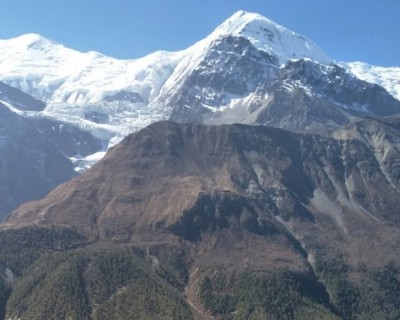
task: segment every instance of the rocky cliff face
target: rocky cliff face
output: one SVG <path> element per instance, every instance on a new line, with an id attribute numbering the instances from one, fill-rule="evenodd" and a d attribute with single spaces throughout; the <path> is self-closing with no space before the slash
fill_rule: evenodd
<path id="1" fill-rule="evenodd" d="M 233 99 L 239 99 L 247 96 L 256 90 L 261 83 L 265 83 L 269 81 L 277 74 L 279 62 L 277 58 L 252 46 L 251 42 L 245 38 L 228 36 L 216 40 L 208 51 L 203 59 L 192 72 L 186 77 L 179 90 L 176 90 L 172 96 L 166 98 L 166 102 L 174 107 L 171 115 L 171 119 L 189 122 L 201 122 L 205 115 L 218 111 L 224 107 L 229 105 Z"/>
<path id="2" fill-rule="evenodd" d="M 253 47 L 246 40 L 239 38 L 226 38 L 223 42 L 237 43 L 233 48 L 218 49 L 221 43 L 216 43 L 211 53 L 189 77 L 179 90 L 166 102 L 174 106 L 170 119 L 181 122 L 193 122 L 209 124 L 236 123 L 259 124 L 304 131 L 333 129 L 350 122 L 358 116 L 374 116 L 379 117 L 396 114 L 400 109 L 400 102 L 392 96 L 382 87 L 359 80 L 335 64 L 325 65 L 309 60 L 292 60 L 281 68 L 273 56 L 269 56 Z M 212 66 L 221 66 L 220 59 L 226 63 L 220 68 Z M 210 65 L 207 68 L 201 65 Z M 225 76 L 228 80 L 222 81 Z"/>

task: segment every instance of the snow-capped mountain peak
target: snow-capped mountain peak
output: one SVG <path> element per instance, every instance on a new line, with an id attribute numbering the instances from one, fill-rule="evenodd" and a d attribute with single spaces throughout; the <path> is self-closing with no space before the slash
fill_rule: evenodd
<path id="1" fill-rule="evenodd" d="M 216 38 L 228 35 L 247 38 L 256 48 L 265 51 L 270 54 L 277 57 L 282 64 L 291 59 L 309 58 L 322 63 L 331 63 L 332 59 L 321 49 L 309 39 L 288 29 L 261 15 L 244 11 L 238 11 L 218 27 L 215 30 L 209 37 Z"/>
<path id="2" fill-rule="evenodd" d="M 237 106 L 236 114 L 243 113 L 243 107 L 252 110 L 265 99 L 269 103 L 268 94 L 259 95 L 267 90 L 265 86 L 274 82 L 280 74 L 280 68 L 294 60 L 304 59 L 323 64 L 335 63 L 318 46 L 306 38 L 258 14 L 240 11 L 229 18 L 213 31 L 209 36 L 186 49 L 178 52 L 156 52 L 136 60 L 120 60 L 92 51 L 86 53 L 67 48 L 63 45 L 36 34 L 27 34 L 8 40 L 0 40 L 0 80 L 46 103 L 46 108 L 42 111 L 35 111 L 34 117 L 44 117 L 70 124 L 90 132 L 104 143 L 104 150 L 118 142 L 126 135 L 155 121 L 170 118 L 173 113 L 190 110 L 190 116 L 197 121 L 206 111 L 225 112 L 224 116 Z M 242 121 L 233 115 L 229 121 Z M 254 112 L 254 117 L 249 123 L 258 117 Z"/>
<path id="3" fill-rule="evenodd" d="M 238 11 L 220 25 L 207 37 L 186 50 L 182 60 L 178 63 L 174 71 L 168 79 L 160 92 L 160 101 L 166 105 L 173 104 L 170 97 L 179 94 L 180 88 L 187 77 L 194 72 L 200 72 L 204 67 L 204 63 L 210 62 L 210 69 L 216 70 L 221 67 L 226 63 L 225 59 L 211 62 L 210 52 L 229 51 L 232 53 L 235 49 L 228 44 L 225 44 L 229 47 L 222 48 L 221 43 L 226 39 L 230 37 L 239 41 L 244 40 L 242 44 L 237 46 L 249 46 L 247 43 L 257 51 L 264 52 L 271 56 L 271 60 L 268 64 L 273 64 L 276 68 L 286 64 L 289 60 L 306 58 L 324 64 L 329 64 L 333 62 L 320 48 L 311 41 L 300 35 L 258 14 L 244 11 Z M 213 94 L 208 92 L 202 92 L 201 96 Z M 244 50 L 243 52 L 238 55 L 244 54 Z"/>
<path id="4" fill-rule="evenodd" d="M 21 48 L 40 48 L 45 49 L 45 48 L 53 45 L 57 45 L 57 43 L 42 36 L 38 34 L 34 33 L 29 33 L 7 40 L 0 40 L 0 41 L 4 42 L 8 41 L 10 45 L 15 46 Z"/>

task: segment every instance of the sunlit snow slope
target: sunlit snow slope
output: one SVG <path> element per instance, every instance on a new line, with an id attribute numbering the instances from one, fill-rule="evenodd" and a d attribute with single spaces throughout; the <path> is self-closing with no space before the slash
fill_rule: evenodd
<path id="1" fill-rule="evenodd" d="M 53 117 L 65 122 L 73 123 L 84 129 L 88 129 L 98 137 L 106 141 L 113 137 L 119 139 L 129 133 L 154 121 L 165 118 L 164 111 L 148 109 L 147 105 L 158 93 L 163 84 L 173 71 L 177 62 L 181 59 L 182 53 L 157 52 L 137 60 L 120 60 L 108 57 L 96 52 L 82 53 L 68 48 L 35 34 L 27 34 L 10 40 L 0 40 L 0 80 L 33 96 L 47 103 L 47 108 L 40 114 L 47 117 Z"/>
<path id="2" fill-rule="evenodd" d="M 370 65 L 362 62 L 355 62 L 346 64 L 347 67 L 350 71 L 352 73 L 359 78 L 368 82 L 377 84 L 383 87 L 396 98 L 400 101 L 400 67 L 382 67 Z"/>

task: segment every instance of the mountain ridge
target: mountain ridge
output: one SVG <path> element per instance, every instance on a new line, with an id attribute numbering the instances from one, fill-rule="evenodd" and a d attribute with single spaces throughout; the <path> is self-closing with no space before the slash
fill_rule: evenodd
<path id="1" fill-rule="evenodd" d="M 55 196 L 68 206 L 78 202 L 96 215 L 95 219 L 87 212 L 85 221 L 103 221 L 105 228 L 112 227 L 115 223 L 104 223 L 108 218 L 115 219 L 116 211 L 118 219 L 126 219 L 130 212 L 140 214 L 133 219 L 138 219 L 132 226 L 139 228 L 147 226 L 174 225 L 181 214 L 196 203 L 197 194 L 208 193 L 216 191 L 251 196 L 266 192 L 270 187 L 269 183 L 281 184 L 280 190 L 286 189 L 298 194 L 292 199 L 296 199 L 299 212 L 307 212 L 299 207 L 308 204 L 320 182 L 310 182 L 315 173 L 304 171 L 298 162 L 305 153 L 330 152 L 320 149 L 324 144 L 343 151 L 323 156 L 332 158 L 328 162 L 335 163 L 339 153 L 345 154 L 353 148 L 365 156 L 377 169 L 388 185 L 388 194 L 397 193 L 399 181 L 395 179 L 396 163 L 387 161 L 395 156 L 387 150 L 376 152 L 380 143 L 373 138 L 366 139 L 361 137 L 380 137 L 381 141 L 397 141 L 398 130 L 374 119 L 363 119 L 333 133 L 332 137 L 313 134 L 300 134 L 281 129 L 260 126 L 232 125 L 212 126 L 180 124 L 168 121 L 159 122 L 125 138 L 122 144 L 112 149 L 102 161 L 87 172 L 54 191 Z M 78 227 L 86 224 L 72 219 L 70 215 L 82 210 L 69 209 L 64 213 L 51 195 L 37 209 L 30 211 L 42 201 L 26 204 L 8 218 L 7 223 L 24 223 L 24 213 L 30 222 L 32 217 L 35 223 L 50 223 L 53 215 L 62 225 L 65 218 Z M 274 155 L 276 163 L 280 163 L 281 168 L 269 173 L 254 167 L 261 166 L 263 154 L 258 140 L 266 142 L 265 148 L 275 149 L 286 155 L 281 161 L 278 154 Z M 184 202 L 173 204 L 167 200 L 175 198 L 180 189 L 173 185 L 181 180 L 188 196 Z M 349 153 L 343 160 L 344 164 L 335 164 L 335 170 L 342 170 L 342 166 L 349 166 L 348 170 L 354 171 L 354 180 L 359 174 L 351 162 Z M 166 196 L 149 198 L 145 190 L 151 191 L 157 189 L 153 183 L 160 187 L 165 183 L 162 189 Z M 266 196 L 264 205 L 277 208 L 274 197 Z M 353 188 L 363 187 L 349 182 L 340 182 L 347 185 L 347 194 Z M 332 186 L 320 185 L 321 190 L 340 186 L 329 180 L 325 181 Z M 364 208 L 381 215 L 373 205 L 363 203 Z M 368 135 L 360 136 L 357 129 L 361 124 Z M 385 147 L 395 152 L 394 146 L 386 142 Z M 325 172 L 327 164 L 320 167 L 328 176 L 332 174 Z M 102 181 L 99 187 L 94 188 L 91 183 L 97 184 Z M 72 191 L 81 184 L 80 192 Z M 96 205 L 86 205 L 95 199 Z M 104 219 L 99 219 L 99 214 L 105 214 Z M 317 151 L 311 151 L 313 142 Z M 317 161 L 312 157 L 304 161 Z M 106 237 L 107 232 L 96 235 Z M 387 198 L 387 206 L 393 201 Z M 291 151 L 289 146 L 298 145 Z M 292 171 L 293 177 L 285 176 Z M 147 207 L 146 200 L 153 205 Z M 127 207 L 138 206 L 135 210 Z M 261 161 L 257 166 L 253 161 Z M 121 205 L 124 210 L 116 209 Z M 299 149 L 303 145 L 306 151 Z M 245 174 L 242 170 L 251 170 Z M 80 200 L 72 201 L 77 196 Z M 303 182 L 300 189 L 299 181 Z M 303 219 L 309 219 L 306 214 Z M 360 158 L 356 161 L 364 161 Z M 354 206 L 344 205 L 350 208 Z"/>

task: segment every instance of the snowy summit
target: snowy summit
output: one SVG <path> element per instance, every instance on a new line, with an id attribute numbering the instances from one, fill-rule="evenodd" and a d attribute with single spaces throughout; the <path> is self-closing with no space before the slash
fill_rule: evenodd
<path id="1" fill-rule="evenodd" d="M 213 32 L 211 36 L 216 37 L 227 35 L 238 36 L 246 38 L 257 48 L 277 57 L 282 64 L 286 63 L 289 59 L 296 59 L 307 58 L 322 63 L 328 64 L 333 61 L 327 54 L 309 39 L 286 28 L 261 15 L 244 11 L 239 11 L 228 19 Z"/>

